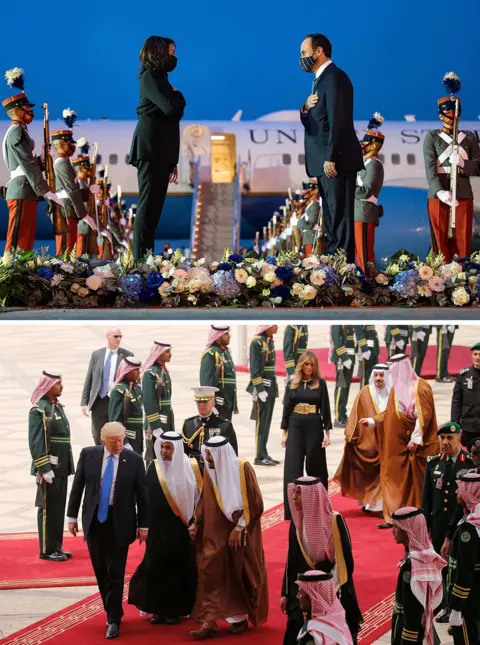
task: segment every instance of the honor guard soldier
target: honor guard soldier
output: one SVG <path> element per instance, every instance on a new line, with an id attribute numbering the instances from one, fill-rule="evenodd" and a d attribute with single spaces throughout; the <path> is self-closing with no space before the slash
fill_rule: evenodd
<path id="1" fill-rule="evenodd" d="M 34 104 L 30 102 L 24 90 L 24 73 L 22 68 L 15 68 L 6 72 L 7 83 L 11 89 L 18 92 L 3 101 L 2 105 L 11 122 L 3 141 L 3 155 L 5 163 L 10 174 L 10 178 L 4 190 L 4 194 L 9 212 L 9 218 L 5 249 L 6 253 L 18 248 L 24 251 L 33 250 L 35 239 L 38 201 L 44 198 L 62 205 L 62 201 L 50 189 L 42 174 L 43 164 L 40 157 L 36 156 L 34 151 L 35 145 L 29 134 L 28 129 L 34 118 Z M 45 149 L 42 154 L 50 154 Z"/>
<path id="2" fill-rule="evenodd" d="M 427 458 L 427 462 L 422 497 L 422 506 L 426 519 L 433 546 L 436 552 L 440 554 L 452 519 L 456 513 L 458 504 L 456 479 L 460 471 L 464 471 L 473 468 L 473 462 L 468 452 L 462 448 L 460 441 L 461 428 L 457 423 L 449 422 L 440 427 L 437 432 L 440 440 L 441 453 Z M 445 593 L 442 613 L 437 615 L 437 622 L 448 623 L 449 612 L 446 608 L 447 599 Z M 443 569 L 444 582 L 445 584 L 447 571 Z"/>
<path id="3" fill-rule="evenodd" d="M 267 445 L 275 402 L 275 399 L 278 395 L 278 387 L 276 379 L 275 362 L 275 349 L 273 337 L 278 330 L 277 325 L 261 325 L 257 327 L 255 335 L 250 344 L 249 355 L 250 381 L 247 390 L 252 396 L 253 402 L 252 419 L 256 421 L 256 450 L 255 465 L 272 466 L 277 466 L 280 462 L 271 458 L 267 451 Z"/>
<path id="4" fill-rule="evenodd" d="M 437 332 L 436 382 L 448 383 L 452 382 L 456 379 L 448 374 L 448 363 L 450 354 L 452 347 L 455 330 L 458 329 L 458 325 L 443 325 L 439 326 L 436 326 Z"/>
<path id="5" fill-rule="evenodd" d="M 330 327 L 331 346 L 332 348 L 328 362 L 335 363 L 336 369 L 336 379 L 334 399 L 335 405 L 335 418 L 334 423 L 335 427 L 345 428 L 347 421 L 347 407 L 349 392 L 353 376 L 355 361 L 355 344 L 354 327 L 345 325 L 335 325 Z"/>
<path id="6" fill-rule="evenodd" d="M 134 357 L 130 356 L 123 359 L 119 366 L 115 382 L 110 392 L 108 417 L 110 422 L 119 422 L 126 428 L 124 444 L 129 444 L 136 453 L 142 455 L 144 446 L 143 435 L 144 431 L 142 398 L 142 391 L 139 385 L 141 362 Z"/>
<path id="7" fill-rule="evenodd" d="M 357 343 L 358 355 L 360 363 L 359 373 L 360 381 L 360 390 L 368 384 L 373 367 L 379 362 L 380 348 L 378 336 L 375 325 L 367 325 L 365 326 L 354 326 L 354 331 Z"/>
<path id="8" fill-rule="evenodd" d="M 451 262 L 454 256 L 466 257 L 470 255 L 473 223 L 473 194 L 470 181 L 470 176 L 480 175 L 480 148 L 474 133 L 459 131 L 459 120 L 461 112 L 460 98 L 454 95 L 460 90 L 460 79 L 451 71 L 443 79 L 444 85 L 450 95 L 437 100 L 439 116 L 443 124 L 443 128 L 427 132 L 424 141 L 424 156 L 427 180 L 429 185 L 428 200 L 428 210 L 430 221 L 433 252 L 444 254 L 446 264 Z M 452 170 L 456 177 L 456 202 L 454 216 L 452 210 L 453 202 L 452 187 Z M 453 140 L 458 131 L 457 141 Z"/>
<path id="9" fill-rule="evenodd" d="M 462 444 L 469 450 L 476 438 L 480 438 L 480 342 L 471 347 L 473 363 L 472 367 L 461 370 L 456 380 L 453 392 L 451 410 L 451 419 L 462 426 Z"/>
<path id="10" fill-rule="evenodd" d="M 306 207 L 302 215 L 298 220 L 296 225 L 301 235 L 302 247 L 306 258 L 314 252 L 315 241 L 317 236 L 316 233 L 318 229 L 321 208 L 317 198 L 310 202 Z"/>
<path id="11" fill-rule="evenodd" d="M 377 204 L 383 186 L 384 178 L 384 167 L 378 155 L 383 145 L 385 136 L 377 129 L 383 124 L 384 119 L 379 113 L 375 113 L 369 123 L 360 143 L 362 150 L 365 168 L 357 173 L 354 212 L 355 255 L 357 265 L 361 267 L 365 275 L 372 277 L 375 272 L 375 231 L 383 214 L 383 207 Z"/>
<path id="12" fill-rule="evenodd" d="M 56 158 L 54 162 L 54 169 L 57 195 L 64 201 L 62 211 L 67 223 L 66 241 L 61 235 L 56 235 L 56 254 L 71 253 L 77 241 L 77 231 L 78 223 L 81 219 L 95 231 L 96 225 L 89 215 L 84 203 L 84 193 L 76 181 L 76 173 L 70 160 L 76 149 L 76 142 L 73 137 L 72 128 L 77 118 L 76 113 L 69 108 L 63 111 L 63 117 L 68 129 L 64 129 L 52 132 L 52 143 L 56 152 Z M 90 191 L 94 193 L 98 192 L 97 186 L 91 186 Z"/>
<path id="13" fill-rule="evenodd" d="M 74 465 L 71 447 L 70 427 L 62 406 L 58 400 L 63 390 L 61 376 L 43 371 L 39 382 L 31 397 L 32 407 L 30 411 L 28 433 L 30 451 L 33 460 L 31 474 L 36 477 L 37 487 L 36 501 L 40 550 L 40 559 L 52 561 L 65 561 L 73 555 L 62 550 L 68 476 L 74 474 Z"/>
<path id="14" fill-rule="evenodd" d="M 411 360 L 413 369 L 418 376 L 421 376 L 421 373 L 425 357 L 427 352 L 429 340 L 432 328 L 430 325 L 413 325 L 409 327 L 409 338 L 412 350 L 411 353 Z"/>
<path id="15" fill-rule="evenodd" d="M 388 357 L 389 358 L 398 353 L 402 353 L 406 354 L 406 350 L 409 339 L 409 330 L 408 326 L 396 325 L 386 326 L 385 341 Z"/>
<path id="16" fill-rule="evenodd" d="M 200 373 L 200 384 L 217 388 L 216 401 L 216 407 L 220 416 L 224 419 L 231 421 L 233 414 L 238 414 L 237 401 L 237 391 L 235 367 L 228 347 L 231 338 L 230 327 L 226 326 L 211 325 L 206 348 L 201 358 Z"/>
<path id="17" fill-rule="evenodd" d="M 183 425 L 182 433 L 185 453 L 191 458 L 195 458 L 199 464 L 202 474 L 204 467 L 204 460 L 201 453 L 201 449 L 202 445 L 214 436 L 221 436 L 227 438 L 238 457 L 238 447 L 236 434 L 230 420 L 221 417 L 215 407 L 215 398 L 218 391 L 217 387 L 203 386 L 192 388 L 198 411 L 197 415 L 186 419 Z"/>
<path id="18" fill-rule="evenodd" d="M 89 155 L 90 145 L 84 137 L 80 137 L 77 142 L 78 157 L 72 159 L 72 165 L 76 174 L 76 180 L 82 196 L 86 210 L 89 212 L 89 206 L 90 194 L 96 194 L 99 189 L 93 181 L 94 187 L 90 191 L 90 185 L 92 173 L 92 166 Z M 77 229 L 77 257 L 81 257 L 83 254 L 96 255 L 98 250 L 96 243 L 96 234 L 85 221 L 79 221 Z"/>
<path id="19" fill-rule="evenodd" d="M 288 380 L 294 377 L 296 366 L 301 355 L 306 351 L 308 344 L 308 325 L 287 325 L 284 332 L 283 347 L 284 361 Z"/>

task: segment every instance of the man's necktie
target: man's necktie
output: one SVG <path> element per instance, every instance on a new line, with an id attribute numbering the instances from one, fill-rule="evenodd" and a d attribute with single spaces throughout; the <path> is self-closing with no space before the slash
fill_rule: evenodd
<path id="1" fill-rule="evenodd" d="M 99 503 L 98 505 L 97 518 L 100 523 L 104 523 L 106 521 L 108 514 L 109 503 L 113 481 L 114 468 L 113 459 L 113 455 L 110 455 L 104 473 L 101 485 Z"/>
<path id="2" fill-rule="evenodd" d="M 453 460 L 449 458 L 446 463 L 445 476 L 446 482 L 449 483 L 451 479 L 454 464 Z"/>
<path id="3" fill-rule="evenodd" d="M 103 398 L 107 396 L 109 392 L 109 385 L 111 364 L 112 356 L 112 352 L 109 350 L 107 350 L 107 356 L 103 371 L 102 378 L 102 386 L 100 392 L 100 397 Z"/>

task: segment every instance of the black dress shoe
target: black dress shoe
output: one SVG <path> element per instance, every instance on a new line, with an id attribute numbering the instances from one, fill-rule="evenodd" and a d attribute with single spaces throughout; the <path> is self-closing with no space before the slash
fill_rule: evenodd
<path id="1" fill-rule="evenodd" d="M 105 637 L 107 639 L 112 639 L 116 638 L 120 636 L 120 626 L 116 623 L 109 623 L 107 627 L 107 629 Z"/>
<path id="2" fill-rule="evenodd" d="M 450 612 L 448 608 L 443 608 L 437 615 L 435 619 L 436 622 L 440 624 L 445 624 L 449 622 L 450 614 Z"/>
<path id="3" fill-rule="evenodd" d="M 338 420 L 335 420 L 334 425 L 334 427 L 341 428 L 346 428 L 346 422 Z"/>
<path id="4" fill-rule="evenodd" d="M 439 383 L 451 383 L 455 381 L 456 379 L 453 377 L 449 375 L 448 376 L 441 378 L 436 378 L 436 382 Z"/>
<path id="5" fill-rule="evenodd" d="M 260 459 L 259 458 L 255 458 L 254 463 L 254 465 L 263 466 L 275 466 L 276 464 L 270 460 L 266 458 Z"/>
<path id="6" fill-rule="evenodd" d="M 248 631 L 248 622 L 249 621 L 246 620 L 234 623 L 233 623 L 231 627 L 229 628 L 228 633 L 236 635 L 244 633 Z"/>
<path id="7" fill-rule="evenodd" d="M 61 554 L 59 555 L 64 555 L 67 559 L 71 559 L 73 557 L 73 553 L 71 552 L 66 552 L 62 550 L 64 549 L 57 549 L 56 553 Z"/>
<path id="8" fill-rule="evenodd" d="M 267 459 L 268 459 L 274 463 L 275 465 L 279 465 L 281 462 L 272 458 L 271 456 L 267 455 Z"/>
<path id="9" fill-rule="evenodd" d="M 172 618 L 166 618 L 165 620 L 166 624 L 171 626 L 176 625 L 180 623 L 180 618 L 178 617 L 174 617 Z"/>
<path id="10" fill-rule="evenodd" d="M 60 552 L 54 552 L 56 553 L 48 554 L 40 554 L 39 557 L 40 559 L 55 562 L 62 562 L 67 560 L 67 556 L 59 553 Z"/>
<path id="11" fill-rule="evenodd" d="M 159 614 L 154 614 L 151 619 L 151 624 L 164 624 L 165 622 L 165 618 Z"/>

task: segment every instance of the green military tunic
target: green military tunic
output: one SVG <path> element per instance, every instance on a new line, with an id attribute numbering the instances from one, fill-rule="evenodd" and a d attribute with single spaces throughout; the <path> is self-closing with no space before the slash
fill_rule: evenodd
<path id="1" fill-rule="evenodd" d="M 216 406 L 221 417 L 225 419 L 231 420 L 234 413 L 238 413 L 237 402 L 237 390 L 235 366 L 228 347 L 222 349 L 216 342 L 202 354 L 200 369 L 200 385 L 215 387 L 219 390 L 216 394 Z"/>
<path id="2" fill-rule="evenodd" d="M 284 359 L 286 371 L 289 377 L 295 373 L 295 368 L 301 355 L 307 350 L 308 340 L 308 325 L 287 325 L 284 333 L 283 346 Z"/>
<path id="3" fill-rule="evenodd" d="M 144 445 L 143 438 L 144 428 L 142 398 L 143 400 L 141 386 L 131 383 L 126 376 L 122 382 L 114 386 L 110 393 L 108 417 L 110 422 L 116 421 L 121 423 L 126 429 L 125 443 L 130 444 L 135 452 L 142 455 Z"/>
<path id="4" fill-rule="evenodd" d="M 386 327 L 385 338 L 385 342 L 387 350 L 388 358 L 390 358 L 395 354 L 399 353 L 406 354 L 409 338 L 409 330 L 408 326 L 396 325 L 390 325 Z"/>
<path id="5" fill-rule="evenodd" d="M 211 438 L 215 436 L 222 436 L 228 439 L 238 457 L 238 447 L 236 434 L 230 420 L 223 418 L 219 415 L 212 413 L 207 419 L 197 415 L 186 419 L 183 425 L 182 432 L 185 453 L 191 458 L 196 458 L 203 474 L 204 462 L 201 452 L 201 446 Z"/>
<path id="6" fill-rule="evenodd" d="M 153 446 L 156 436 L 168 431 L 174 431 L 174 416 L 171 402 L 172 388 L 170 376 L 165 366 L 156 363 L 146 370 L 143 376 L 142 384 L 143 404 L 145 412 L 147 424 L 154 434 L 154 439 L 147 441 L 145 460 L 146 459 L 148 465 L 153 459 Z"/>
<path id="7" fill-rule="evenodd" d="M 378 335 L 376 331 L 375 325 L 366 325 L 364 326 L 354 326 L 354 332 L 356 337 L 358 353 L 360 362 L 359 376 L 360 378 L 360 390 L 368 384 L 373 367 L 377 364 L 380 353 L 380 349 Z M 368 359 L 364 356 L 370 350 L 370 356 Z"/>
<path id="8" fill-rule="evenodd" d="M 74 474 L 74 464 L 71 446 L 70 427 L 62 405 L 57 401 L 51 402 L 48 397 L 42 397 L 30 411 L 28 431 L 29 445 L 32 458 L 31 474 L 37 477 L 37 494 L 36 505 L 38 509 L 37 515 L 40 550 L 40 555 L 50 555 L 62 548 L 68 476 Z M 53 470 L 54 475 L 53 482 L 49 483 L 39 477 Z"/>
<path id="9" fill-rule="evenodd" d="M 267 444 L 275 401 L 278 394 L 275 366 L 275 348 L 273 339 L 267 337 L 266 332 L 253 338 L 250 344 L 249 352 L 250 380 L 246 390 L 254 396 L 254 407 L 252 416 L 256 422 L 256 459 L 265 459 L 268 455 Z M 268 396 L 267 401 L 263 402 L 257 396 L 262 392 L 267 392 Z"/>
<path id="10" fill-rule="evenodd" d="M 472 366 L 460 371 L 455 384 L 452 397 L 451 412 L 450 416 L 451 420 L 459 424 L 462 429 L 462 444 L 470 450 L 476 437 L 480 438 L 480 370 Z"/>
<path id="11" fill-rule="evenodd" d="M 355 346 L 354 327 L 345 325 L 334 325 L 330 327 L 333 347 L 329 360 L 336 365 L 336 381 L 334 398 L 335 406 L 335 422 L 346 423 L 348 418 L 347 411 L 347 403 L 355 365 Z M 348 367 L 343 364 L 350 359 L 352 364 Z"/>
<path id="12" fill-rule="evenodd" d="M 436 378 L 438 381 L 449 377 L 448 368 L 448 363 L 454 337 L 455 331 L 458 327 L 458 325 L 441 325 L 436 326 L 437 332 L 437 345 Z"/>
<path id="13" fill-rule="evenodd" d="M 432 328 L 430 325 L 413 325 L 409 327 L 409 338 L 411 346 L 411 360 L 413 369 L 418 376 L 421 376 L 421 372 L 428 347 L 429 339 Z"/>

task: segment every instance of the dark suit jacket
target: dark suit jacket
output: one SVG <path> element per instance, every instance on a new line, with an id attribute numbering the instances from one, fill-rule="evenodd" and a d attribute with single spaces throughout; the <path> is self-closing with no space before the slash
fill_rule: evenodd
<path id="1" fill-rule="evenodd" d="M 305 114 L 301 112 L 300 116 L 305 129 L 305 146 L 306 168 L 309 177 L 318 177 L 324 174 L 323 165 L 325 161 L 333 161 L 336 165 L 337 172 L 357 171 L 363 168 L 363 158 L 360 145 L 354 129 L 353 112 L 353 87 L 348 75 L 331 62 L 315 82 L 313 91 L 318 97 L 318 103 Z"/>
<path id="2" fill-rule="evenodd" d="M 149 516 L 148 497 L 145 468 L 142 457 L 131 450 L 124 449 L 120 454 L 113 501 L 114 515 L 114 532 L 118 546 L 126 546 L 132 543 L 136 538 L 137 527 L 148 528 Z M 84 448 L 81 452 L 70 495 L 66 517 L 77 518 L 83 493 L 82 523 L 85 539 L 88 537 L 91 524 L 98 507 L 100 492 L 104 445 Z"/>
<path id="3" fill-rule="evenodd" d="M 138 121 L 133 137 L 130 154 L 129 163 L 135 165 L 140 160 L 163 162 L 172 166 L 177 165 L 179 157 L 180 137 L 179 123 L 183 115 L 186 102 L 181 92 L 174 90 L 168 79 L 168 75 L 160 70 L 147 70 L 142 75 L 140 81 L 140 104 L 137 110 Z"/>
<path id="4" fill-rule="evenodd" d="M 102 377 L 106 351 L 106 346 L 104 348 L 94 351 L 91 356 L 83 389 L 81 400 L 81 406 L 87 405 L 90 411 L 100 391 L 102 383 Z M 131 351 L 119 347 L 118 352 L 116 369 L 117 371 L 121 361 L 128 356 L 133 356 Z"/>

